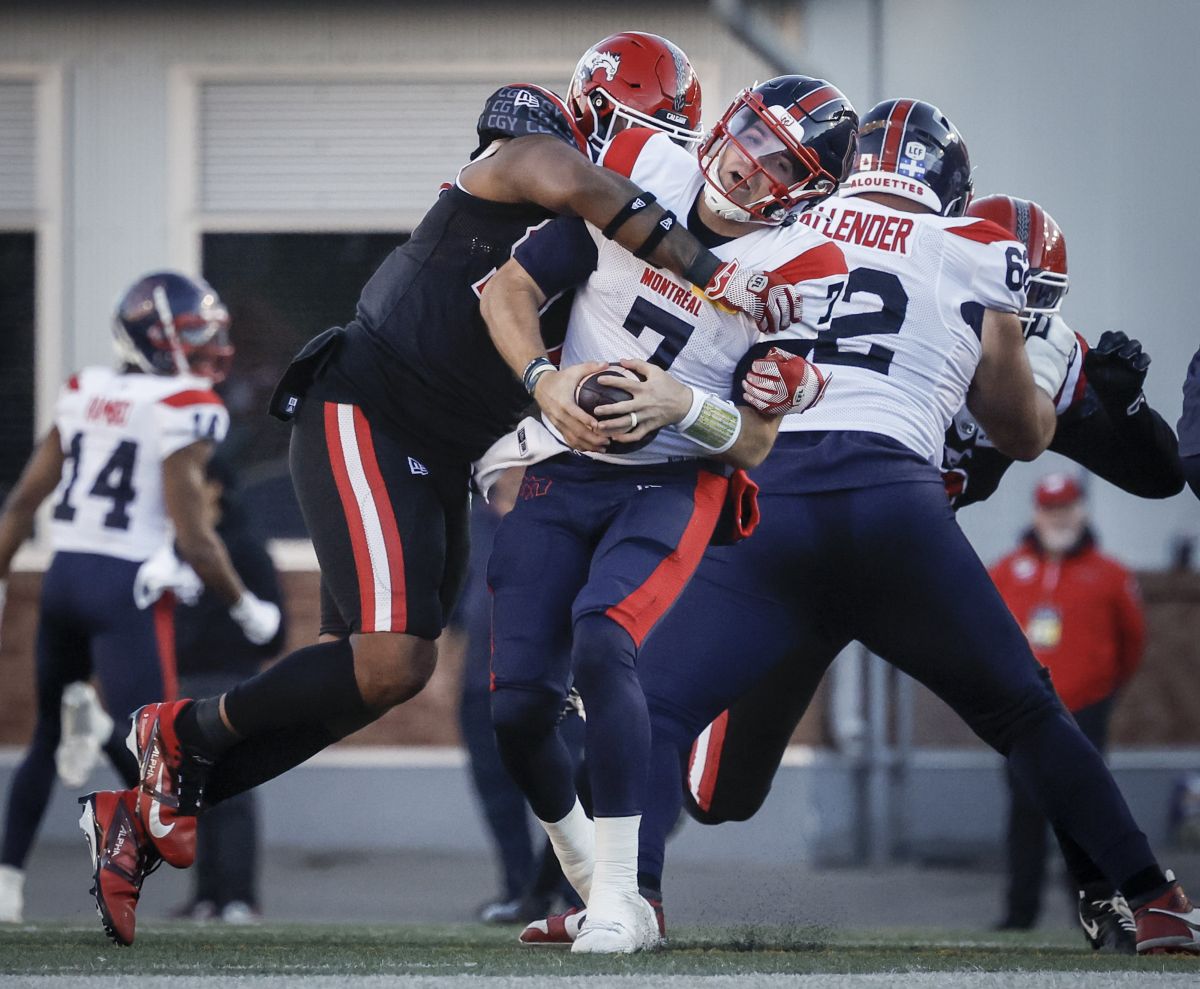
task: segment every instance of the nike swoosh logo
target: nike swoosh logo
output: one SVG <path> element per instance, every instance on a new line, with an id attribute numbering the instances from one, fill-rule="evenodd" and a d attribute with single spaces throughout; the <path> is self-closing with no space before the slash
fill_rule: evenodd
<path id="1" fill-rule="evenodd" d="M 1150 908 L 1148 912 L 1171 917 L 1179 920 L 1194 930 L 1200 931 L 1200 909 L 1194 908 L 1186 914 L 1157 908 Z"/>
<path id="2" fill-rule="evenodd" d="M 176 825 L 163 826 L 160 817 L 160 802 L 152 797 L 149 815 L 149 829 L 153 838 L 160 839 L 167 837 L 173 830 Z M 160 763 L 156 784 L 156 790 L 161 793 L 165 766 Z"/>
<path id="3" fill-rule="evenodd" d="M 1097 939 L 1100 929 L 1099 923 L 1094 921 L 1089 922 L 1085 921 L 1081 921 L 1083 927 L 1089 938 L 1093 940 Z"/>

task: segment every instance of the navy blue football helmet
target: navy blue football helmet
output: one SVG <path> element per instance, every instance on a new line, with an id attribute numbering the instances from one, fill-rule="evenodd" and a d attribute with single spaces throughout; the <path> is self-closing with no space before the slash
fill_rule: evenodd
<path id="1" fill-rule="evenodd" d="M 843 184 L 843 195 L 871 192 L 897 195 L 926 206 L 939 215 L 956 217 L 964 214 L 971 200 L 972 190 L 971 168 L 967 148 L 959 131 L 937 107 L 919 100 L 897 99 L 878 103 L 862 119 L 859 131 L 857 155 L 850 175 Z"/>
<path id="2" fill-rule="evenodd" d="M 193 373 L 209 378 L 216 384 L 226 377 L 234 351 L 229 338 L 229 313 L 214 290 L 203 280 L 172 271 L 160 271 L 145 275 L 128 288 L 117 303 L 112 326 L 118 356 L 127 365 L 147 373 L 162 375 Z"/>
<path id="3" fill-rule="evenodd" d="M 853 162 L 858 119 L 852 104 L 837 88 L 823 80 L 797 75 L 783 75 L 743 91 L 730 105 L 699 149 L 701 169 L 706 181 L 704 193 L 709 207 L 727 220 L 776 224 L 787 223 L 792 211 L 811 206 L 834 193 L 847 174 Z M 738 202 L 749 194 L 757 197 L 751 202 Z"/>

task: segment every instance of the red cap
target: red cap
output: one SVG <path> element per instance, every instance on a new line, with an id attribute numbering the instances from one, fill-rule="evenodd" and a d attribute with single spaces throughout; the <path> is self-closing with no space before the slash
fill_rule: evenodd
<path id="1" fill-rule="evenodd" d="M 1039 508 L 1052 508 L 1061 507 L 1072 504 L 1083 497 L 1083 491 L 1078 481 L 1071 475 L 1067 473 L 1055 473 L 1044 476 L 1039 482 L 1035 492 L 1035 502 Z"/>

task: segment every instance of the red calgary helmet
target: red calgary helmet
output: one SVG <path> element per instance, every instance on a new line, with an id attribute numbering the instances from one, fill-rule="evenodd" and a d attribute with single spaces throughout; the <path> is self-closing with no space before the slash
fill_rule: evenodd
<path id="1" fill-rule="evenodd" d="M 1029 273 L 1026 308 L 1019 314 L 1027 329 L 1038 316 L 1057 313 L 1069 286 L 1065 238 L 1059 226 L 1047 211 L 1035 202 L 1005 195 L 993 195 L 971 202 L 966 215 L 995 222 L 1025 245 L 1028 253 Z"/>
<path id="2" fill-rule="evenodd" d="M 612 138 L 625 127 L 649 127 L 664 131 L 675 141 L 691 150 L 700 139 L 701 91 L 695 72 L 683 51 L 669 41 L 657 35 L 639 32 L 623 32 L 609 37 L 590 48 L 579 61 L 568 89 L 566 102 L 586 137 L 594 159 L 598 158 Z"/>

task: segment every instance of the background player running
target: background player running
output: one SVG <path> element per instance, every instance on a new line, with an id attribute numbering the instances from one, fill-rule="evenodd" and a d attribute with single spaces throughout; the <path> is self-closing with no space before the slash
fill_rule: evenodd
<path id="1" fill-rule="evenodd" d="M 154 698 L 176 694 L 172 595 L 152 593 L 135 605 L 135 584 L 146 584 L 147 561 L 174 546 L 255 641 L 269 640 L 279 623 L 278 609 L 255 598 L 238 577 L 205 509 L 204 468 L 214 447 L 226 434 L 229 414 L 211 386 L 225 377 L 232 354 L 226 309 L 208 284 L 175 272 L 157 272 L 137 280 L 119 300 L 112 322 L 119 368 L 89 367 L 70 377 L 58 395 L 52 427 L 35 452 L 0 516 L 0 578 L 7 577 L 15 552 L 32 531 L 36 509 L 53 494 L 47 529 L 54 555 L 43 579 L 36 646 L 37 716 L 32 743 L 13 778 L 6 811 L 2 857 L 7 920 L 20 920 L 20 879 L 55 781 L 54 752 L 59 740 L 62 691 L 67 684 L 96 677 L 110 712 L 120 720 L 104 747 L 116 769 L 130 785 L 138 778 L 135 759 L 125 748 L 125 716 Z M 106 813 L 132 814 L 132 791 L 102 797 Z"/>

